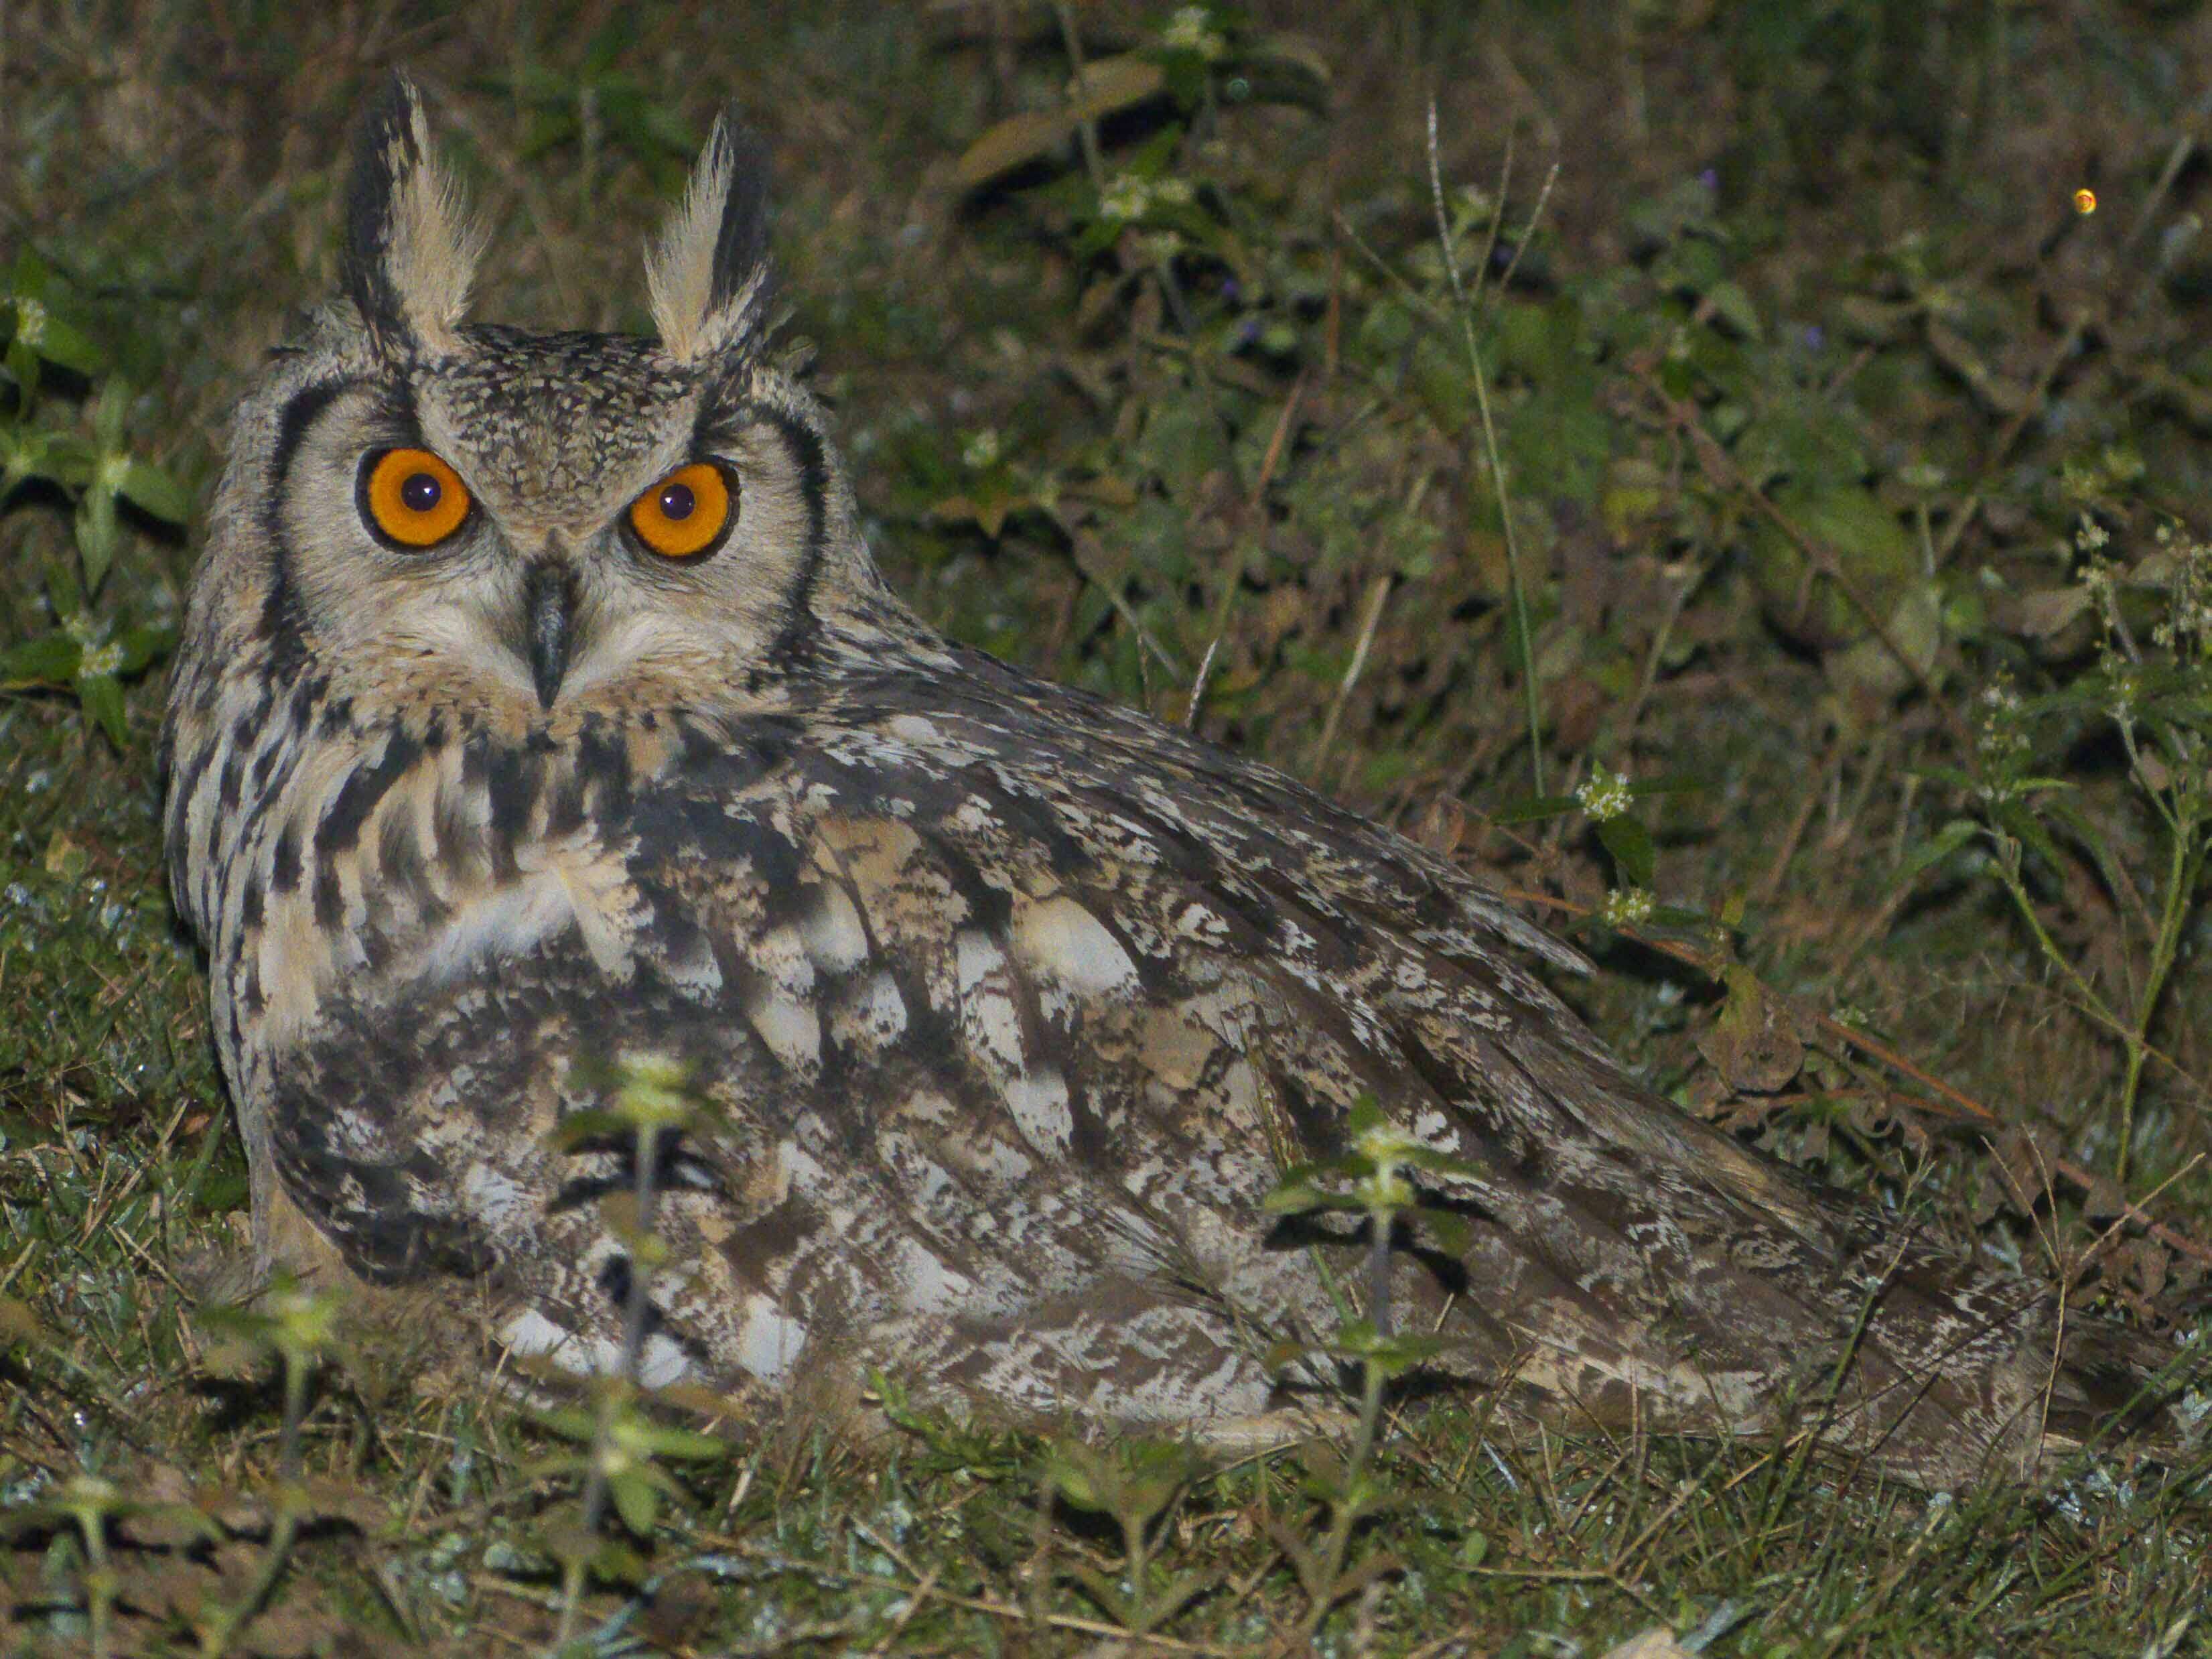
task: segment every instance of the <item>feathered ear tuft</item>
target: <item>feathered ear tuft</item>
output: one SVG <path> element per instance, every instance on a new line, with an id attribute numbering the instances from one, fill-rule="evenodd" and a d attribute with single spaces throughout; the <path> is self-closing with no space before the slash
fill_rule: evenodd
<path id="1" fill-rule="evenodd" d="M 471 224 L 452 183 L 431 157 L 428 124 L 418 92 L 404 76 L 395 74 L 365 112 L 357 131 L 347 208 L 347 238 L 343 262 L 344 286 L 380 349 L 423 350 L 440 356 L 454 349 L 483 239 Z"/>
<path id="2" fill-rule="evenodd" d="M 759 329 L 769 288 L 767 237 L 769 169 L 767 147 L 739 119 L 733 106 L 720 116 L 695 168 L 684 200 L 647 256 L 647 281 L 652 312 L 664 346 L 672 357 L 688 362 L 709 359 L 746 343 Z"/>

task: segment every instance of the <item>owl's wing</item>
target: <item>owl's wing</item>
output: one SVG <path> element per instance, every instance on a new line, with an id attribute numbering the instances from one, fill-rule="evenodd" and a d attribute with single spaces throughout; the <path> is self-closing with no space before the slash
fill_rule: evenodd
<path id="1" fill-rule="evenodd" d="M 849 1233 L 817 1255 L 861 1262 L 881 1316 L 953 1314 L 944 1343 L 1018 1330 L 1028 1345 L 998 1373 L 1035 1376 L 1048 1305 L 1072 1307 L 1079 1352 L 1104 1366 L 1126 1362 L 1101 1329 L 1188 1307 L 1165 1346 L 1325 1329 L 1334 1315 L 1304 1254 L 1273 1237 L 1261 1204 L 1286 1162 L 1337 1151 L 1352 1104 L 1364 1096 L 1462 1167 L 1433 1185 L 1470 1222 L 1473 1242 L 1455 1264 L 1407 1265 L 1408 1305 L 1454 1318 L 1468 1370 L 1516 1382 L 1601 1421 L 1771 1426 L 1779 1395 L 1796 1389 L 1836 1437 L 1922 1479 L 2081 1431 L 2150 1355 L 2117 1334 L 2063 1332 L 2043 1287 L 1977 1271 L 1686 1116 L 1624 1075 L 1515 955 L 1523 946 L 1571 957 L 1459 872 L 1272 773 L 1071 693 L 974 665 L 946 684 L 884 680 L 790 761 L 808 775 L 769 789 L 799 851 L 741 957 L 791 965 L 753 978 L 737 997 L 758 1042 L 803 1088 L 804 1118 L 840 1164 L 847 1206 L 884 1221 L 884 1248 L 855 1252 Z M 1161 1341 L 1129 1388 L 1090 1391 L 1090 1407 L 1160 1388 Z M 880 1296 L 905 1273 L 925 1294 Z"/>

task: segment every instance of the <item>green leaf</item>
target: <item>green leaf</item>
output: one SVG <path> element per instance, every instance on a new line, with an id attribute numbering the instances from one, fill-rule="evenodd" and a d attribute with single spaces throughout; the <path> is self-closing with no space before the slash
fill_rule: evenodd
<path id="1" fill-rule="evenodd" d="M 131 396 L 127 385 L 118 377 L 111 377 L 101 386 L 91 408 L 91 421 L 95 440 L 103 457 L 113 455 L 119 459 L 124 447 Z"/>
<path id="2" fill-rule="evenodd" d="M 1434 1147 L 1417 1143 L 1401 1149 L 1396 1160 L 1404 1166 L 1435 1174 L 1470 1178 L 1478 1178 L 1482 1173 L 1475 1165 L 1450 1153 Z"/>
<path id="3" fill-rule="evenodd" d="M 118 672 L 120 676 L 134 675 L 169 653 L 176 644 L 177 630 L 169 625 L 144 625 L 123 631 L 115 641 L 122 653 L 122 663 Z"/>
<path id="4" fill-rule="evenodd" d="M 1126 1629 L 1135 1627 L 1134 1608 L 1131 1600 L 1124 1595 L 1117 1581 L 1107 1573 L 1083 1564 L 1074 1563 L 1061 1570 L 1079 1583 L 1100 1608 L 1115 1624 Z"/>
<path id="5" fill-rule="evenodd" d="M 1300 1214 L 1331 1206 L 1332 1200 L 1310 1182 L 1301 1182 L 1294 1183 L 1286 1182 L 1279 1184 L 1263 1197 L 1262 1206 L 1265 1213 L 1279 1216 Z"/>
<path id="6" fill-rule="evenodd" d="M 1748 294 L 1734 280 L 1723 280 L 1714 284 L 1705 291 L 1704 298 L 1717 314 L 1737 332 L 1753 341 L 1763 338 L 1763 330 L 1756 308 Z"/>
<path id="7" fill-rule="evenodd" d="M 1368 1353 L 1370 1360 L 1390 1368 L 1394 1375 L 1437 1358 L 1456 1346 L 1455 1340 L 1440 1336 L 1420 1334 L 1400 1334 L 1382 1340 Z"/>
<path id="8" fill-rule="evenodd" d="M 2054 798 L 2040 802 L 2041 809 L 2065 831 L 2069 838 L 2081 847 L 2094 862 L 2106 887 L 2116 899 L 2130 890 L 2105 833 L 2100 831 L 2071 802 Z"/>
<path id="9" fill-rule="evenodd" d="M 0 492 L 31 479 L 48 479 L 58 483 L 62 481 L 52 456 L 55 434 L 0 425 Z"/>
<path id="10" fill-rule="evenodd" d="M 112 564 L 120 540 L 114 495 L 105 489 L 89 490 L 80 505 L 76 525 L 76 538 L 82 568 L 86 592 L 96 596 Z"/>
<path id="11" fill-rule="evenodd" d="M 1516 490 L 1553 501 L 1570 501 L 1595 507 L 1611 457 L 1616 422 L 1605 412 L 1601 378 L 1578 364 L 1574 371 L 1541 386 L 1510 410 L 1498 436 L 1508 478 Z"/>
<path id="12" fill-rule="evenodd" d="M 191 500 L 183 486 L 163 471 L 145 461 L 132 459 L 121 471 L 120 493 L 143 510 L 171 524 L 185 524 L 191 515 Z"/>
<path id="13" fill-rule="evenodd" d="M 651 1535 L 657 1516 L 659 1493 L 654 1482 L 643 1469 L 631 1469 L 610 1478 L 606 1483 L 609 1494 L 624 1524 L 635 1534 L 643 1537 Z"/>
<path id="14" fill-rule="evenodd" d="M 1221 1583 L 1226 1575 L 1222 1570 L 1193 1569 L 1175 1577 L 1152 1595 L 1146 1625 L 1146 1631 L 1158 1628 L 1172 1619 L 1194 1600 Z"/>
<path id="15" fill-rule="evenodd" d="M 1774 491 L 1775 506 L 1830 557 L 1879 614 L 1888 617 L 1917 576 L 1919 550 L 1894 514 L 1868 489 L 1854 483 L 1809 486 L 1792 481 Z M 1794 540 L 1762 520 L 1753 526 L 1750 544 L 1753 576 L 1768 618 L 1792 637 L 1826 651 L 1857 642 L 1869 635 L 1868 623 L 1835 583 L 1822 574 L 1808 577 L 1807 561 Z"/>
<path id="16" fill-rule="evenodd" d="M 127 749 L 129 738 L 123 689 L 118 680 L 110 674 L 82 676 L 76 684 L 80 703 L 96 719 L 118 750 Z"/>
<path id="17" fill-rule="evenodd" d="M 1923 872 L 1952 856 L 1981 835 L 1983 827 L 1975 820 L 1961 817 L 1950 820 L 1932 836 L 1919 844 L 1900 864 L 1892 884 L 1900 889 L 1911 884 Z"/>
<path id="18" fill-rule="evenodd" d="M 83 648 L 68 634 L 58 631 L 0 653 L 0 686 L 9 689 L 33 685 L 66 685 L 75 678 Z"/>
<path id="19" fill-rule="evenodd" d="M 1581 803 L 1572 795 L 1519 796 L 1488 814 L 1492 823 L 1508 825 L 1559 817 L 1580 810 Z"/>
<path id="20" fill-rule="evenodd" d="M 20 389 L 19 407 L 27 407 L 35 397 L 40 380 L 40 361 L 36 353 L 18 341 L 11 341 L 7 347 L 4 359 L 9 375 Z"/>
<path id="21" fill-rule="evenodd" d="M 1095 1511 L 1104 1509 L 1087 1459 L 1079 1458 L 1070 1449 L 1060 1448 L 1047 1459 L 1044 1472 L 1045 1479 L 1061 1497 L 1078 1508 Z"/>
<path id="22" fill-rule="evenodd" d="M 16 349 L 83 375 L 93 375 L 103 367 L 103 354 L 81 329 L 55 312 L 45 298 L 19 292 L 11 304 L 11 356 Z"/>
<path id="23" fill-rule="evenodd" d="M 596 1439 L 599 1431 L 599 1420 L 596 1413 L 577 1407 L 562 1407 L 532 1413 L 540 1425 L 559 1437 L 580 1443 L 589 1443 Z"/>
<path id="24" fill-rule="evenodd" d="M 636 1432 L 637 1442 L 656 1455 L 690 1460 L 708 1460 L 726 1456 L 731 1449 L 726 1442 L 711 1435 L 667 1426 L 650 1425 Z"/>
<path id="25" fill-rule="evenodd" d="M 2042 859 L 2055 873 L 2063 874 L 2064 864 L 2057 848 L 2040 822 L 2025 805 L 2014 800 L 1993 803 L 1989 810 L 1990 817 L 2022 844 Z"/>
<path id="26" fill-rule="evenodd" d="M 556 1150 L 570 1152 L 596 1141 L 607 1140 L 623 1141 L 630 1139 L 634 1132 L 631 1124 L 619 1114 L 607 1109 L 592 1108 L 567 1115 L 559 1121 L 547 1134 L 547 1143 Z"/>
<path id="27" fill-rule="evenodd" d="M 1611 855 L 1628 884 L 1641 888 L 1650 888 L 1656 871 L 1656 848 L 1646 828 L 1632 817 L 1622 816 L 1602 820 L 1596 826 L 1599 840 Z"/>

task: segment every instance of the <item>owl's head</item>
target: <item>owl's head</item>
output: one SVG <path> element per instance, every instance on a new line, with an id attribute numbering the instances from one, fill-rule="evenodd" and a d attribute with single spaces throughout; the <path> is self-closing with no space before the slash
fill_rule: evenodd
<path id="1" fill-rule="evenodd" d="M 766 354 L 766 172 L 762 149 L 728 116 L 717 123 L 680 205 L 647 258 L 646 277 L 658 338 L 526 331 L 465 322 L 468 291 L 483 249 L 432 155 L 422 102 L 411 86 L 397 78 L 362 121 L 347 210 L 343 295 L 273 361 L 268 380 L 241 409 L 196 607 L 195 643 L 217 654 L 260 647 L 272 663 L 313 661 L 346 696 L 390 705 L 434 697 L 514 725 L 760 688 L 804 660 L 842 610 L 878 616 L 889 602 L 859 536 L 849 490 L 816 404 Z"/>

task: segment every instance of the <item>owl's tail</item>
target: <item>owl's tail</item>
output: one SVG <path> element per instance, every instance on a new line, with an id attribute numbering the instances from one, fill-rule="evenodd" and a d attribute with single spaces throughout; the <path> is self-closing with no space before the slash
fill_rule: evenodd
<path id="1" fill-rule="evenodd" d="M 1625 1427 L 1751 1436 L 1803 1435 L 1923 1488 L 1940 1489 L 2049 1470 L 2084 1450 L 2121 1449 L 2172 1462 L 2207 1449 L 2212 1355 L 2122 1327 L 2080 1306 L 2054 1284 L 1977 1263 L 1894 1212 L 1818 1188 L 1641 1088 L 1599 1051 L 1527 1035 L 1481 1057 L 1492 1108 L 1462 1115 L 1467 1179 L 1449 1184 L 1474 1233 L 1462 1285 L 1442 1296 L 1468 1332 L 1474 1370 L 1504 1379 L 1551 1416 Z"/>

